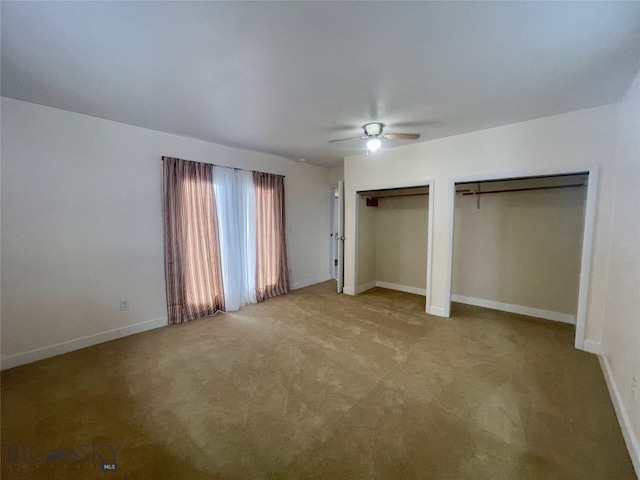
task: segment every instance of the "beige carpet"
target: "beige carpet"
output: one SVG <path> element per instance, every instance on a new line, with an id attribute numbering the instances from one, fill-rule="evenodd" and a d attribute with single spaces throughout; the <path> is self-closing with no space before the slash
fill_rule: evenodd
<path id="1" fill-rule="evenodd" d="M 574 350 L 572 326 L 456 304 L 449 320 L 423 314 L 424 297 L 376 288 L 357 297 L 333 294 L 334 282 L 327 282 L 230 313 L 140 334 L 2 372 L 2 479 L 274 479 L 297 478 L 355 479 L 635 479 L 596 356 Z M 112 463 L 114 451 L 118 470 L 102 473 L 101 462 Z"/>

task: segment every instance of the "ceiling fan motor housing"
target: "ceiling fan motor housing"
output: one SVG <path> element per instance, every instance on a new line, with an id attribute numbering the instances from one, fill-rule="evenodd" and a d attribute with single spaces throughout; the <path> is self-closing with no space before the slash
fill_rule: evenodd
<path id="1" fill-rule="evenodd" d="M 364 125 L 363 128 L 367 136 L 377 136 L 381 134 L 384 126 L 382 123 L 370 123 Z"/>

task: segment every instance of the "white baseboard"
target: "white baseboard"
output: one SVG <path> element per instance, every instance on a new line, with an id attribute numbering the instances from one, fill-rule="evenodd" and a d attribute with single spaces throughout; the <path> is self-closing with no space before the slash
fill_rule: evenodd
<path id="1" fill-rule="evenodd" d="M 41 348 L 3 358 L 1 361 L 1 369 L 3 370 L 34 362 L 40 360 L 109 341 L 153 329 L 162 327 L 167 325 L 167 317 L 162 317 L 115 329 Z"/>
<path id="2" fill-rule="evenodd" d="M 390 289 L 404 292 L 419 295 L 426 296 L 426 289 L 417 288 L 417 287 L 408 286 L 392 283 L 380 281 L 376 281 L 374 286 L 378 287 Z"/>
<path id="3" fill-rule="evenodd" d="M 332 279 L 331 275 L 327 275 L 325 276 L 319 277 L 309 280 L 304 281 L 296 282 L 291 285 L 291 290 L 294 290 L 306 287 L 312 285 L 324 282 Z"/>
<path id="4" fill-rule="evenodd" d="M 634 433 L 630 418 L 623 402 L 608 361 L 605 356 L 599 355 L 599 360 L 612 401 L 617 418 L 621 428 L 622 433 L 637 475 L 640 479 L 640 442 L 638 438 Z"/>
<path id="5" fill-rule="evenodd" d="M 596 342 L 591 340 L 584 340 L 583 350 L 589 353 L 595 354 L 597 355 L 601 355 L 602 351 L 600 342 Z"/>
<path id="6" fill-rule="evenodd" d="M 354 296 L 355 294 L 354 290 L 350 287 L 343 286 L 343 293 L 349 295 Z"/>
<path id="7" fill-rule="evenodd" d="M 574 315 L 551 311 L 530 307 L 516 305 L 466 296 L 453 294 L 450 299 L 455 302 L 488 308 L 518 314 L 549 320 L 572 324 L 576 324 L 576 319 Z"/>
<path id="8" fill-rule="evenodd" d="M 358 286 L 356 291 L 358 295 L 359 294 L 370 289 L 375 287 L 377 282 L 373 281 L 359 286 Z"/>
<path id="9" fill-rule="evenodd" d="M 376 287 L 385 288 L 398 291 L 424 296 L 426 296 L 426 289 L 398 284 L 387 282 L 380 281 L 376 281 L 372 283 L 374 283 Z M 427 313 L 433 315 L 447 318 L 447 316 L 444 308 L 438 307 L 430 307 Z M 372 288 L 371 283 L 364 285 L 361 288 L 365 287 Z"/>

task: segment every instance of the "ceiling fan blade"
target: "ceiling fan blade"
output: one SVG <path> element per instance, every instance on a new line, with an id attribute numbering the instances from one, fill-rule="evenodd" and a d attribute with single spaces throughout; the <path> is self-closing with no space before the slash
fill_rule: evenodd
<path id="1" fill-rule="evenodd" d="M 365 138 L 361 136 L 357 136 L 359 137 L 353 137 L 341 139 L 331 140 L 330 139 L 329 143 L 333 143 L 345 141 L 359 139 Z"/>
<path id="2" fill-rule="evenodd" d="M 415 140 L 420 138 L 420 134 L 416 133 L 384 133 L 383 137 L 390 140 Z"/>
<path id="3" fill-rule="evenodd" d="M 418 133 L 385 133 L 379 134 L 370 132 L 370 134 L 357 137 L 353 137 L 341 139 L 330 140 L 329 143 L 333 143 L 352 140 L 361 139 L 365 139 L 378 136 L 391 140 L 414 140 L 419 139 L 421 135 Z"/>

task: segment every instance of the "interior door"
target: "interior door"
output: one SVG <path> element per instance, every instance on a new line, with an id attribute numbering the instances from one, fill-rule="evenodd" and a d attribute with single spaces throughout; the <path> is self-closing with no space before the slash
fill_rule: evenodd
<path id="1" fill-rule="evenodd" d="M 337 233 L 335 238 L 337 243 L 337 258 L 338 262 L 337 269 L 337 292 L 342 294 L 344 282 L 344 223 L 345 225 L 344 214 L 345 205 L 344 198 L 344 181 L 338 181 L 337 193 L 338 197 L 337 206 Z"/>

